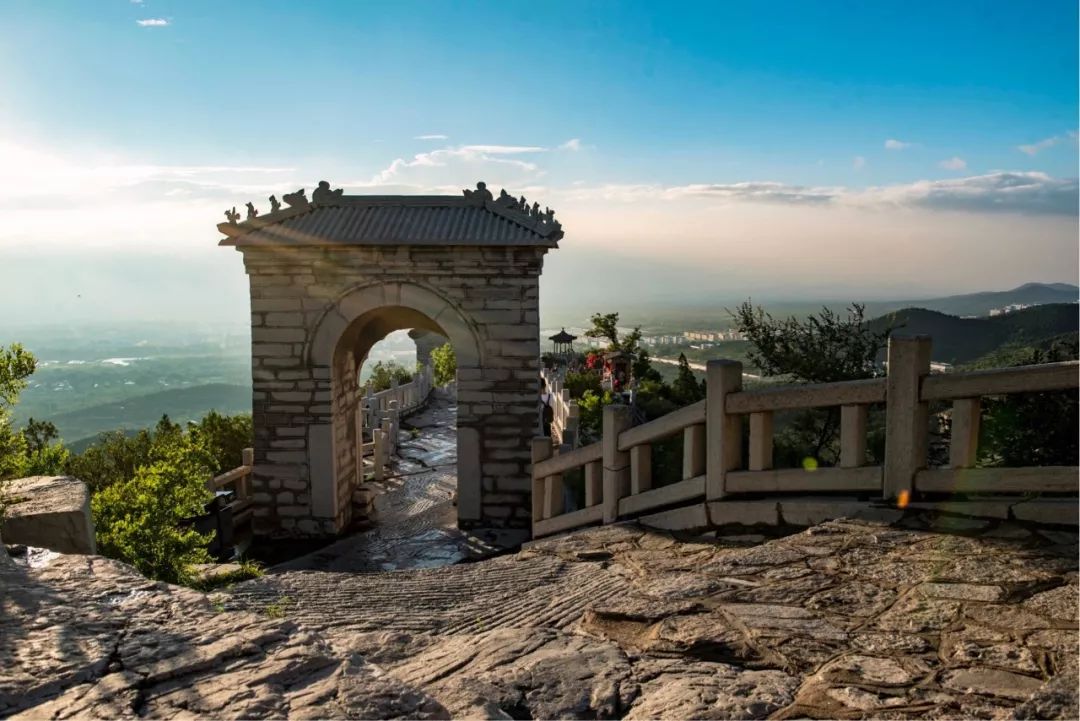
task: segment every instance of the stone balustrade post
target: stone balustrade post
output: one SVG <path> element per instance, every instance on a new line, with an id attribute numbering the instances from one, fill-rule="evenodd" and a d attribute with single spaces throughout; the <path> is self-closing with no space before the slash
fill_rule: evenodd
<path id="1" fill-rule="evenodd" d="M 375 481 L 382 481 L 385 477 L 385 470 L 386 450 L 385 446 L 386 438 L 385 432 L 381 429 L 373 429 L 373 455 L 374 477 Z"/>
<path id="2" fill-rule="evenodd" d="M 742 364 L 736 361 L 724 360 L 711 360 L 707 362 L 706 398 L 706 496 L 708 500 L 719 500 L 725 495 L 727 473 L 738 468 L 741 463 L 742 424 L 740 415 L 728 415 L 725 408 L 727 395 L 742 390 Z"/>
<path id="3" fill-rule="evenodd" d="M 628 451 L 618 451 L 618 436 L 632 424 L 631 412 L 629 407 L 622 405 L 608 405 L 603 408 L 602 437 L 603 485 L 602 501 L 603 511 L 603 523 L 608 524 L 617 520 L 619 500 L 630 494 L 630 455 Z"/>
<path id="4" fill-rule="evenodd" d="M 543 520 L 544 500 L 544 478 L 536 476 L 535 469 L 536 465 L 552 456 L 552 442 L 550 437 L 542 436 L 533 439 L 531 444 L 532 482 L 532 519 L 533 523 Z"/>
<path id="5" fill-rule="evenodd" d="M 926 467 L 928 448 L 928 427 L 929 423 L 928 404 L 920 400 L 922 379 L 930 373 L 931 341 L 929 336 L 893 337 L 889 339 L 887 354 L 888 362 L 886 388 L 886 427 L 883 494 L 885 498 L 896 500 L 903 505 L 909 500 L 917 471 Z"/>

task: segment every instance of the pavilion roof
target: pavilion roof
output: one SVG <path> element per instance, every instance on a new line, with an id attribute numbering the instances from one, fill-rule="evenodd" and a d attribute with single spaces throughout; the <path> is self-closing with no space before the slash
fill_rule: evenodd
<path id="1" fill-rule="evenodd" d="M 431 245 L 528 246 L 556 247 L 564 232 L 551 211 L 541 212 L 536 202 L 530 207 L 524 198 L 515 199 L 504 191 L 495 199 L 481 182 L 477 189 L 463 191 L 463 196 L 414 196 L 344 195 L 341 190 L 332 191 L 324 180 L 308 200 L 303 190 L 282 196 L 288 206 L 282 206 L 271 196 L 277 209 L 264 215 L 251 216 L 241 222 L 235 209 L 225 212 L 230 221 L 216 226 L 226 236 L 219 245 L 249 246 Z"/>
<path id="2" fill-rule="evenodd" d="M 560 332 L 550 337 L 549 340 L 558 343 L 569 343 L 576 339 L 577 337 L 566 332 L 564 327 Z"/>

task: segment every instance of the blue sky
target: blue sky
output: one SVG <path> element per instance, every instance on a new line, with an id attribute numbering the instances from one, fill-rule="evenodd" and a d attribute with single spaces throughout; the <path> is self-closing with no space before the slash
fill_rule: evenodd
<path id="1" fill-rule="evenodd" d="M 24 213 L 0 233 L 0 243 L 25 254 L 45 243 L 86 247 L 120 243 L 112 217 L 160 218 L 164 227 L 153 234 L 156 252 L 202 253 L 212 244 L 221 208 L 326 177 L 350 192 L 419 192 L 466 187 L 480 178 L 552 200 L 569 232 L 553 274 L 569 282 L 571 269 L 623 242 L 631 260 L 650 259 L 649 239 L 661 233 L 689 256 L 746 241 L 770 248 L 770 257 L 728 252 L 750 268 L 747 293 L 777 255 L 797 258 L 780 276 L 811 295 L 818 288 L 948 291 L 955 277 L 912 277 L 917 252 L 890 277 L 873 268 L 808 266 L 799 249 L 824 237 L 839 239 L 822 252 L 840 254 L 867 237 L 914 243 L 947 263 L 988 241 L 1007 245 L 958 285 L 997 285 L 1030 280 L 1076 280 L 1077 3 L 1073 2 L 716 2 L 665 7 L 658 3 L 231 2 L 143 0 L 6 1 L 0 7 L 0 60 L 4 99 L 0 112 L 3 208 Z M 51 199 L 65 208 L 94 208 L 59 221 L 43 216 Z M 1031 262 L 1033 236 L 1044 265 Z"/>

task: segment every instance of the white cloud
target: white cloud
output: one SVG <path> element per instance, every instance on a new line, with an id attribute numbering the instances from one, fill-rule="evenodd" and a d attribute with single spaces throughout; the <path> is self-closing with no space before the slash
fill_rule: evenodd
<path id="1" fill-rule="evenodd" d="M 515 146 L 493 145 L 468 145 L 462 146 L 461 150 L 477 152 L 489 154 L 521 154 L 546 152 L 547 148 L 535 146 Z"/>
<path id="2" fill-rule="evenodd" d="M 964 170 L 968 167 L 966 161 L 959 157 L 955 156 L 954 157 L 944 160 L 939 163 L 940 167 L 947 170 L 958 171 Z"/>
<path id="3" fill-rule="evenodd" d="M 262 191 L 269 185 L 289 183 L 295 169 L 286 167 L 226 165 L 160 165 L 130 162 L 124 159 L 98 153 L 69 156 L 45 149 L 0 140 L 0 207 L 16 209 L 41 206 L 54 202 L 68 207 L 99 203 L 101 198 L 117 193 L 127 194 L 131 202 L 151 201 L 178 189 L 203 197 L 242 190 Z"/>
<path id="4" fill-rule="evenodd" d="M 169 20 L 162 18 L 150 18 L 146 19 L 135 20 L 140 27 L 163 27 L 168 26 L 171 24 Z"/>
<path id="5" fill-rule="evenodd" d="M 483 179 L 495 187 L 497 182 L 518 186 L 534 184 L 544 174 L 537 164 L 517 157 L 511 157 L 545 152 L 545 148 L 537 146 L 467 145 L 454 148 L 444 148 L 414 155 L 412 159 L 398 158 L 368 181 L 360 184 L 367 187 L 384 185 L 399 186 L 412 186 L 428 190 L 456 186 L 459 192 L 464 178 L 469 184 Z"/>
<path id="6" fill-rule="evenodd" d="M 1076 141 L 1078 134 L 1074 131 L 1069 131 L 1065 133 L 1066 134 L 1049 137 L 1034 143 L 1016 146 L 1018 150 L 1030 156 L 1035 156 L 1040 152 L 1068 140 Z"/>
<path id="7" fill-rule="evenodd" d="M 865 167 L 866 163 L 865 157 L 861 156 L 855 156 L 853 160 L 852 165 L 855 170 L 860 170 Z"/>
<path id="8" fill-rule="evenodd" d="M 917 144 L 890 138 L 885 141 L 884 144 L 885 149 L 892 150 L 903 150 L 914 146 Z"/>
<path id="9" fill-rule="evenodd" d="M 852 200 L 857 203 L 867 203 L 878 206 L 894 204 L 900 206 L 940 210 L 990 213 L 1007 212 L 1034 215 L 1063 215 L 1076 216 L 1079 210 L 1077 194 L 1080 187 L 1076 178 L 1054 178 L 1042 172 L 1021 172 L 997 171 L 983 175 L 932 181 L 918 181 L 913 183 L 869 189 L 852 194 Z"/>
<path id="10" fill-rule="evenodd" d="M 442 134 L 426 134 L 424 135 L 414 136 L 414 140 L 446 140 L 449 136 Z"/>
<path id="11" fill-rule="evenodd" d="M 1070 280 L 1076 266 L 1077 181 L 1031 172 L 1008 172 L 865 188 L 787 183 L 767 180 L 685 184 L 600 184 L 571 175 L 552 182 L 545 173 L 544 160 L 553 156 L 537 146 L 478 145 L 446 148 L 396 160 L 379 173 L 353 167 L 361 182 L 331 182 L 349 193 L 438 193 L 456 196 L 482 178 L 497 195 L 499 187 L 555 209 L 568 234 L 562 248 L 545 259 L 542 299 L 565 298 L 567 303 L 592 303 L 589 292 L 621 308 L 657 297 L 684 298 L 688 287 L 713 287 L 716 266 L 739 269 L 721 291 L 734 298 L 781 287 L 792 294 L 879 297 L 918 290 L 963 292 L 1013 285 L 1035 278 Z M 100 268 L 119 268 L 139 281 L 126 286 L 125 306 L 168 313 L 190 288 L 227 286 L 229 302 L 200 312 L 234 313 L 242 323 L 247 286 L 238 254 L 215 247 L 222 211 L 250 200 L 265 214 L 267 196 L 306 187 L 310 192 L 322 173 L 318 167 L 249 166 L 238 163 L 170 165 L 100 153 L 72 152 L 0 141 L 0 257 L 33 256 L 13 275 L 23 285 L 0 288 L 0 305 L 31 308 L 26 289 L 56 284 L 57 272 L 78 280 L 98 279 L 101 299 L 111 297 Z M 593 258 L 611 264 L 614 271 L 592 278 Z M 100 300 L 88 311 L 100 317 L 113 301 Z M 160 259 L 170 254 L 188 260 L 190 267 Z M 137 274 L 127 271 L 138 258 L 146 259 Z M 972 270 L 961 279 L 954 271 L 960 264 Z"/>
<path id="12" fill-rule="evenodd" d="M 1077 179 L 1057 179 L 1039 172 L 999 172 L 985 175 L 943 180 L 927 180 L 910 183 L 861 189 L 829 186 L 809 186 L 763 181 L 720 184 L 695 184 L 675 186 L 613 184 L 568 190 L 561 194 L 576 200 L 598 200 L 636 204 L 646 200 L 675 200 L 698 199 L 726 203 L 745 203 L 861 209 L 868 210 L 913 209 L 992 213 L 1007 212 L 1032 215 L 1078 215 Z"/>
<path id="13" fill-rule="evenodd" d="M 559 149 L 572 151 L 576 152 L 581 150 L 583 146 L 579 138 L 573 138 L 558 146 Z"/>

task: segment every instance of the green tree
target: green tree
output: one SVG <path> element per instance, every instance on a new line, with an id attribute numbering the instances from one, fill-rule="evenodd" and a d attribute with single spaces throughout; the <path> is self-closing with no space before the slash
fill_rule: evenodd
<path id="1" fill-rule="evenodd" d="M 201 421 L 188 423 L 188 431 L 192 442 L 207 454 L 212 461 L 212 475 L 218 475 L 241 465 L 243 450 L 252 446 L 254 439 L 253 423 L 251 414 L 224 415 L 212 410 Z"/>
<path id="2" fill-rule="evenodd" d="M 621 336 L 617 329 L 620 313 L 609 313 L 605 314 L 595 313 L 590 318 L 591 327 L 585 331 L 585 336 L 607 340 L 608 344 L 606 348 L 607 352 L 620 352 L 631 358 L 631 371 L 635 380 L 640 381 L 649 379 L 660 382 L 662 378 L 658 372 L 651 366 L 647 350 L 640 343 L 642 335 L 640 326 L 635 327 L 631 332 Z"/>
<path id="3" fill-rule="evenodd" d="M 778 320 L 748 300 L 739 306 L 732 314 L 736 327 L 751 344 L 750 359 L 765 375 L 787 375 L 797 382 L 820 383 L 875 377 L 884 374 L 876 360 L 884 347 L 893 328 L 874 332 L 864 320 L 864 306 L 857 303 L 850 305 L 846 319 L 825 306 L 820 313 L 801 320 L 794 317 Z"/>
<path id="4" fill-rule="evenodd" d="M 210 558 L 206 548 L 212 537 L 200 533 L 185 524 L 185 520 L 204 514 L 205 504 L 213 497 L 205 484 L 211 473 L 209 456 L 182 435 L 164 434 L 160 440 L 160 459 L 137 469 L 133 477 L 111 484 L 95 494 L 91 501 L 99 549 L 102 554 L 129 563 L 148 577 L 172 583 L 189 583 L 193 581 L 190 569 L 192 564 L 208 562 Z"/>
<path id="5" fill-rule="evenodd" d="M 46 475 L 59 475 L 64 473 L 70 456 L 68 451 L 59 440 L 59 434 L 55 425 L 47 421 L 38 421 L 31 418 L 21 432 L 24 442 L 24 454 L 19 475 L 23 476 Z"/>
<path id="6" fill-rule="evenodd" d="M 452 346 L 449 342 L 431 351 L 431 360 L 433 367 L 434 383 L 438 386 L 444 386 L 452 382 L 456 379 L 456 357 Z"/>
<path id="7" fill-rule="evenodd" d="M 601 379 L 598 373 L 592 372 L 567 372 L 563 384 L 564 387 L 570 392 L 570 396 L 575 399 L 581 398 L 586 391 L 601 392 Z"/>
<path id="8" fill-rule="evenodd" d="M 678 358 L 678 373 L 671 385 L 671 396 L 681 406 L 689 405 L 705 398 L 704 382 L 697 379 L 694 374 L 685 355 L 681 352 Z"/>
<path id="9" fill-rule="evenodd" d="M 600 440 L 602 433 L 602 421 L 603 407 L 614 403 L 614 397 L 610 391 L 595 392 L 591 390 L 586 390 L 578 401 L 579 413 L 579 430 L 581 445 L 585 445 Z"/>
<path id="10" fill-rule="evenodd" d="M 750 343 L 749 360 L 767 376 L 785 376 L 796 382 L 821 383 L 869 378 L 882 375 L 883 371 L 876 361 L 888 341 L 892 328 L 874 332 L 864 321 L 864 306 L 856 303 L 850 306 L 845 318 L 827 308 L 804 319 L 793 318 L 777 319 L 748 300 L 731 313 L 736 327 Z M 778 416 L 774 445 L 779 465 L 798 465 L 808 456 L 820 463 L 834 464 L 838 459 L 839 408 L 815 409 Z M 870 420 L 871 426 L 881 425 L 877 415 Z"/>
<path id="11" fill-rule="evenodd" d="M 411 382 L 413 375 L 408 369 L 393 361 L 384 362 L 379 360 L 372 368 L 370 377 L 365 385 L 375 392 L 379 392 L 391 388 L 395 379 L 399 385 Z"/>
<path id="12" fill-rule="evenodd" d="M 92 495 L 114 484 L 133 478 L 138 468 L 152 464 L 151 456 L 154 443 L 154 436 L 152 430 L 144 429 L 130 435 L 121 430 L 100 434 L 96 442 L 79 454 L 73 454 L 68 460 L 66 473 L 85 482 Z"/>
<path id="13" fill-rule="evenodd" d="M 36 366 L 35 357 L 18 344 L 7 347 L 0 346 L 0 482 L 20 476 L 26 464 L 26 441 L 23 434 L 14 430 L 11 420 L 11 409 L 17 402 L 20 393 L 25 387 Z M 0 522 L 3 518 L 6 495 L 0 484 Z"/>
<path id="14" fill-rule="evenodd" d="M 1071 466 L 1077 465 L 1080 409 L 1077 389 L 1065 391 L 1015 394 L 983 399 L 979 452 L 979 465 L 1008 467 L 1050 465 Z M 1010 366 L 1019 366 L 1076 360 L 1080 350 L 1076 338 L 1050 342 L 1046 348 L 1034 347 L 1012 351 Z"/>

